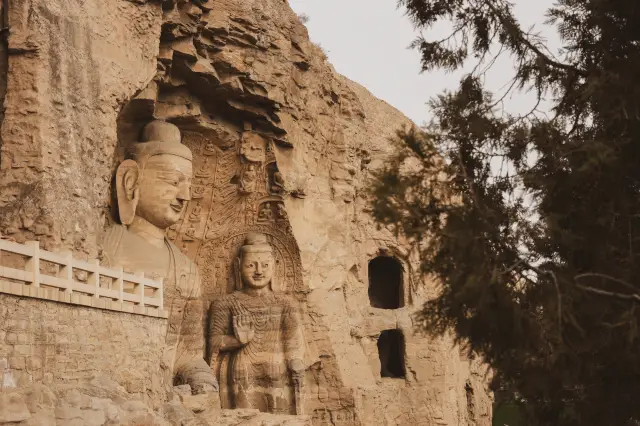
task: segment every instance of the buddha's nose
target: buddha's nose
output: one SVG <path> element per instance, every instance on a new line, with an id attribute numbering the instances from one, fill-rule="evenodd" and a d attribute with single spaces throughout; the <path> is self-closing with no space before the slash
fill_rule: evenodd
<path id="1" fill-rule="evenodd" d="M 256 267 L 256 274 L 261 275 L 262 275 L 262 268 L 259 262 L 258 264 L 257 262 Z"/>
<path id="2" fill-rule="evenodd" d="M 184 182 L 180 185 L 178 193 L 176 198 L 179 200 L 186 201 L 190 201 L 191 199 L 191 190 L 190 186 L 188 182 Z"/>

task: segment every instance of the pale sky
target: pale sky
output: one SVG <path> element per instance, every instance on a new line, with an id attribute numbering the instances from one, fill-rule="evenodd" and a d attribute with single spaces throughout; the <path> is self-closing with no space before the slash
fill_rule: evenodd
<path id="1" fill-rule="evenodd" d="M 408 18 L 398 9 L 396 0 L 289 0 L 291 7 L 299 14 L 304 13 L 310 17 L 307 27 L 312 41 L 324 48 L 330 61 L 338 72 L 363 85 L 375 95 L 397 108 L 419 125 L 430 118 L 426 101 L 446 89 L 455 89 L 462 74 L 455 75 L 438 72 L 420 74 L 420 60 L 419 51 L 407 49 L 417 34 Z M 542 32 L 556 48 L 558 44 L 556 33 L 541 24 L 545 21 L 544 12 L 553 4 L 553 0 L 515 0 L 516 16 L 526 28 L 536 23 L 535 30 Z M 510 61 L 506 58 L 497 62 L 487 80 L 488 86 L 495 91 L 504 90 L 512 75 Z M 524 95 L 505 100 L 507 110 L 520 112 L 528 111 L 532 105 L 532 95 Z M 437 38 L 448 35 L 444 26 L 432 32 Z"/>

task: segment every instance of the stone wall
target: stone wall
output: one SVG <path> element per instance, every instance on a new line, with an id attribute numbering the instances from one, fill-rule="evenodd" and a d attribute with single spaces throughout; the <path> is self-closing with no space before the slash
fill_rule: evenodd
<path id="1" fill-rule="evenodd" d="M 158 404 L 167 396 L 160 363 L 166 330 L 166 319 L 155 318 L 8 295 L 0 293 L 0 371 L 4 371 L 3 388 L 23 388 L 33 383 L 42 383 L 46 385 L 78 385 L 100 376 L 108 376 L 125 388 L 127 392 Z"/>

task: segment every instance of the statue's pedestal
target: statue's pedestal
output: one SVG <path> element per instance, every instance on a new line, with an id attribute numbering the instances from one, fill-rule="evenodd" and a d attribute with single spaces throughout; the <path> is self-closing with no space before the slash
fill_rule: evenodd
<path id="1" fill-rule="evenodd" d="M 264 413 L 254 409 L 221 410 L 219 395 L 216 391 L 198 395 L 191 395 L 189 385 L 175 386 L 173 401 L 165 406 L 165 416 L 171 424 L 186 424 L 196 426 L 212 425 L 219 426 L 312 426 L 311 417 Z"/>
<path id="2" fill-rule="evenodd" d="M 312 424 L 310 416 L 279 415 L 259 412 L 258 410 L 245 409 L 239 410 L 221 410 L 218 417 L 208 422 L 212 425 L 221 426 L 234 426 L 238 425 L 247 426 L 311 426 Z"/>

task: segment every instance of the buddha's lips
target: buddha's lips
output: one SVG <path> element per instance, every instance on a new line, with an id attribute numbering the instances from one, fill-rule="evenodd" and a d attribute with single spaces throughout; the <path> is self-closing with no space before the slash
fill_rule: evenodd
<path id="1" fill-rule="evenodd" d="M 178 213 L 182 212 L 182 211 L 184 207 L 184 203 L 179 202 L 177 203 L 175 202 L 170 205 L 172 209 Z"/>

